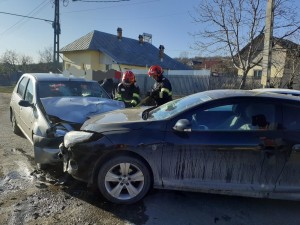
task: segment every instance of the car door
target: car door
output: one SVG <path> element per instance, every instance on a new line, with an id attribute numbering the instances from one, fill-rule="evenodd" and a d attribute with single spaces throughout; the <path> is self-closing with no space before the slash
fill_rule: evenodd
<path id="1" fill-rule="evenodd" d="M 27 137 L 28 139 L 32 141 L 32 134 L 33 124 L 35 119 L 34 110 L 35 95 L 34 86 L 32 79 L 29 79 L 29 80 L 26 87 L 24 95 L 24 100 L 28 102 L 32 106 L 23 107 L 25 106 L 20 106 L 20 119 L 23 129 L 24 133 Z"/>
<path id="2" fill-rule="evenodd" d="M 234 193 L 248 192 L 252 194 L 254 190 L 262 194 L 267 193 L 274 190 L 276 181 L 284 165 L 284 153 L 279 145 L 280 141 L 276 142 L 276 140 L 281 138 L 281 132 L 275 125 L 278 117 L 276 112 L 277 106 L 271 103 L 253 101 L 246 99 L 241 99 L 232 101 L 223 101 L 201 107 L 176 118 L 168 124 L 166 139 L 166 145 L 163 151 L 162 166 L 162 178 L 165 185 L 171 187 L 190 190 L 219 191 Z M 172 128 L 179 119 L 186 119 L 190 121 L 192 125 L 191 129 L 183 132 L 174 131 Z M 256 116 L 262 114 L 267 117 L 269 129 L 263 129 L 257 125 Z M 196 125 L 192 121 L 198 113 Z M 249 113 L 248 107 L 253 109 Z M 256 108 L 257 112 L 252 111 Z"/>
<path id="3" fill-rule="evenodd" d="M 24 129 L 23 126 L 22 122 L 20 119 L 20 108 L 21 108 L 19 104 L 20 101 L 23 100 L 25 93 L 26 88 L 28 81 L 28 77 L 24 76 L 21 78 L 16 87 L 14 92 L 12 94 L 11 102 L 10 104 L 11 106 L 16 119 L 17 124 L 19 125 L 22 130 Z"/>
<path id="4" fill-rule="evenodd" d="M 282 106 L 283 114 L 283 134 L 284 132 L 283 138 L 287 145 L 287 151 L 286 162 L 284 168 L 276 185 L 275 193 L 300 193 L 300 115 L 300 105 L 295 103 L 291 104 L 286 104 Z"/>

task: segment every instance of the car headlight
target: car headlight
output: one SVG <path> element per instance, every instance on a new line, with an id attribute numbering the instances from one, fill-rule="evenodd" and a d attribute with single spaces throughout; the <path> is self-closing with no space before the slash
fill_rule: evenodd
<path id="1" fill-rule="evenodd" d="M 67 148 L 74 146 L 74 145 L 82 142 L 86 142 L 91 140 L 94 135 L 94 133 L 87 132 L 81 131 L 71 131 L 66 134 L 64 138 L 64 146 Z M 95 135 L 98 136 L 100 135 Z"/>

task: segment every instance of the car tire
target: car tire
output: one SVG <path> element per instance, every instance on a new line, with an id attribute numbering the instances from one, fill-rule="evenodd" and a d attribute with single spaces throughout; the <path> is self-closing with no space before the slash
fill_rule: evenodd
<path id="1" fill-rule="evenodd" d="M 48 165 L 48 164 L 37 163 L 37 169 L 39 170 L 43 170 L 47 169 Z"/>
<path id="2" fill-rule="evenodd" d="M 119 204 L 131 204 L 136 202 L 142 199 L 148 192 L 151 186 L 151 177 L 150 172 L 148 168 L 143 161 L 137 158 L 123 155 L 115 157 L 109 160 L 101 166 L 100 171 L 99 169 L 97 184 L 100 191 L 104 198 L 111 202 Z"/>
<path id="3" fill-rule="evenodd" d="M 17 124 L 16 118 L 14 113 L 12 110 L 11 115 L 11 121 L 13 132 L 17 135 L 21 135 L 21 131 Z"/>

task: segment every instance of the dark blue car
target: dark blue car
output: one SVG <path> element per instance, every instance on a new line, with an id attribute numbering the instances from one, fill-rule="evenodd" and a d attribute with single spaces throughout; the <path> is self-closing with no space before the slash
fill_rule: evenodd
<path id="1" fill-rule="evenodd" d="M 151 188 L 170 189 L 269 198 L 300 199 L 300 104 L 299 97 L 278 94 L 236 90 L 212 90 L 195 94 L 169 102 L 157 108 L 142 108 L 118 110 L 95 116 L 85 122 L 79 131 L 72 131 L 66 134 L 61 150 L 64 156 L 65 170 L 75 178 L 97 186 L 105 198 L 112 202 L 130 204 L 143 198 Z"/>

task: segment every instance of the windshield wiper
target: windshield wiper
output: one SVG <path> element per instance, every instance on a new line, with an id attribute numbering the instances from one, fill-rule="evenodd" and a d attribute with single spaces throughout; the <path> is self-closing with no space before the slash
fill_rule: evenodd
<path id="1" fill-rule="evenodd" d="M 144 110 L 146 111 L 143 111 L 142 115 L 142 119 L 145 120 L 147 120 L 149 115 L 149 111 L 148 110 Z"/>
<path id="2" fill-rule="evenodd" d="M 143 111 L 142 116 L 143 120 L 147 120 L 149 117 L 149 115 L 150 111 L 151 111 L 155 108 L 157 108 L 157 106 L 152 106 L 154 107 L 151 107 Z"/>

